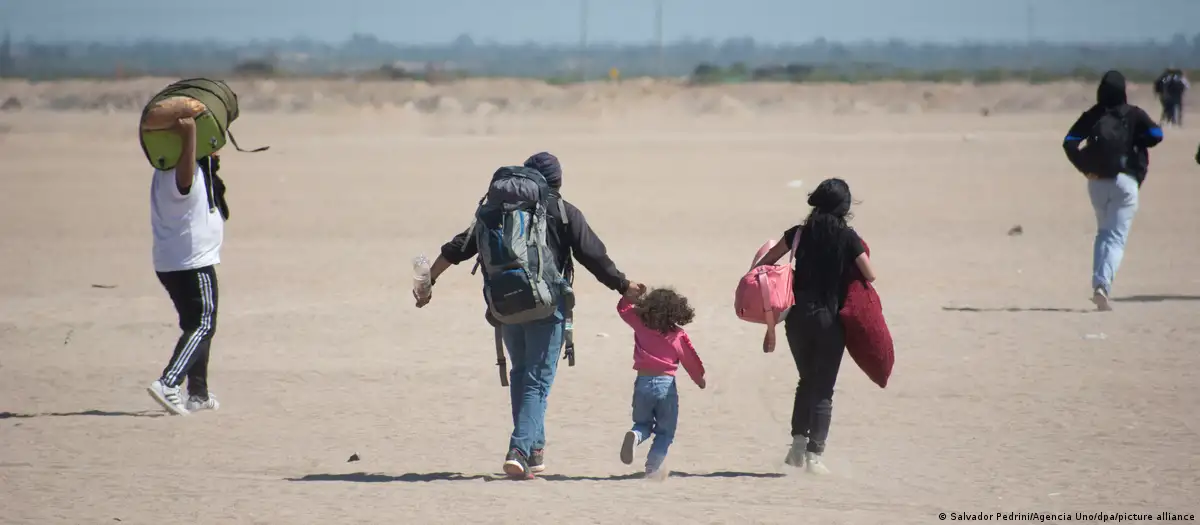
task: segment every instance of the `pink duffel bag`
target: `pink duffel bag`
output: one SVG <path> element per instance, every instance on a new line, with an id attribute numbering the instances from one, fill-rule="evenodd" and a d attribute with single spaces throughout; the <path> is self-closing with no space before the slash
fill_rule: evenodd
<path id="1" fill-rule="evenodd" d="M 734 301 L 735 312 L 739 319 L 768 326 L 769 331 L 773 331 L 775 327 L 794 303 L 793 287 L 793 263 L 800 230 L 798 227 L 792 241 L 787 263 L 753 267 L 742 277 L 737 286 Z M 764 244 L 758 251 L 752 264 L 757 262 L 774 247 L 777 241 L 772 240 Z"/>

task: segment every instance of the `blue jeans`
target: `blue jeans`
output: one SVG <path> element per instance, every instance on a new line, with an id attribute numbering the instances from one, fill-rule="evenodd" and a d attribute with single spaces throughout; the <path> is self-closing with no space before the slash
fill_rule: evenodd
<path id="1" fill-rule="evenodd" d="M 514 430 L 511 435 L 509 448 L 520 450 L 528 457 L 531 451 L 545 447 L 545 416 L 548 396 L 555 377 L 563 342 L 564 317 L 561 310 L 549 317 L 523 324 L 502 326 L 502 335 L 510 360 L 510 390 Z"/>
<path id="2" fill-rule="evenodd" d="M 675 378 L 671 376 L 638 376 L 635 381 L 632 405 L 633 431 L 639 435 L 639 443 L 646 441 L 653 433 L 654 439 L 646 460 L 646 471 L 654 471 L 660 468 L 674 439 L 678 417 L 678 396 Z"/>
<path id="3" fill-rule="evenodd" d="M 1103 290 L 1106 294 L 1110 293 L 1112 284 L 1123 257 L 1127 238 L 1138 207 L 1138 198 L 1139 188 L 1136 179 L 1126 174 L 1121 174 L 1115 179 L 1088 180 L 1088 189 L 1092 205 L 1095 211 L 1098 230 L 1095 238 L 1094 247 L 1092 286 Z"/>

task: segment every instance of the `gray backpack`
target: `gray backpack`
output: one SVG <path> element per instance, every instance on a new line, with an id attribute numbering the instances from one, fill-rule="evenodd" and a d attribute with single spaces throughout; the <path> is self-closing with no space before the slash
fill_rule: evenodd
<path id="1" fill-rule="evenodd" d="M 478 206 L 472 232 L 479 254 L 475 269 L 483 268 L 484 296 L 491 317 L 501 324 L 520 324 L 550 317 L 562 306 L 567 307 L 573 296 L 571 288 L 557 264 L 547 242 L 548 222 L 547 208 L 552 202 L 552 190 L 541 173 L 534 169 L 521 166 L 501 167 L 495 172 L 485 196 Z"/>

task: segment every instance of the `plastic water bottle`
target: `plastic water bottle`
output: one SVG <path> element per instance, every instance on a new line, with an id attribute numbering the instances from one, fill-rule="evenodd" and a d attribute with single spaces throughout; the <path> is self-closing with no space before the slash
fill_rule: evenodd
<path id="1" fill-rule="evenodd" d="M 413 288 L 414 292 L 418 297 L 423 299 L 428 297 L 431 293 L 431 283 L 430 262 L 424 255 L 420 255 L 413 259 Z"/>

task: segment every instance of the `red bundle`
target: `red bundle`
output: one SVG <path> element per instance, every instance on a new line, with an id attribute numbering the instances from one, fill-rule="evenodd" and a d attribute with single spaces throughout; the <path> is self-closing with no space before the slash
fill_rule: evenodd
<path id="1" fill-rule="evenodd" d="M 894 344 L 883 314 L 882 306 L 879 295 L 871 283 L 866 280 L 856 265 L 851 265 L 851 272 L 847 298 L 839 314 L 844 328 L 846 348 L 852 358 L 864 373 L 881 388 L 885 387 L 893 369 L 894 361 Z M 870 256 L 869 246 L 863 241 L 868 257 Z"/>

